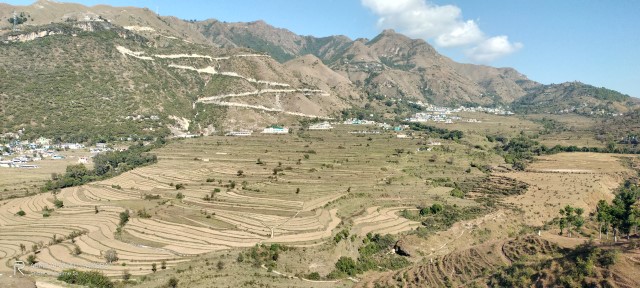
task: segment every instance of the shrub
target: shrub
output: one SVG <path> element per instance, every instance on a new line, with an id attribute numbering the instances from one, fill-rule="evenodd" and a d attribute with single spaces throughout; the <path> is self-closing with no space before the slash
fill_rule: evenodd
<path id="1" fill-rule="evenodd" d="M 178 285 L 178 281 L 175 277 L 171 277 L 167 282 L 166 286 L 170 288 L 176 288 Z"/>
<path id="2" fill-rule="evenodd" d="M 16 214 L 16 215 L 21 216 L 25 216 L 26 214 L 26 212 L 21 209 L 22 210 L 19 210 Z"/>
<path id="3" fill-rule="evenodd" d="M 145 200 L 157 200 L 161 198 L 162 197 L 158 194 L 155 195 L 151 194 L 145 194 L 144 197 Z"/>
<path id="4" fill-rule="evenodd" d="M 119 220 L 120 218 L 119 226 L 123 226 L 128 222 L 130 217 L 130 213 L 128 209 L 123 212 L 119 213 Z"/>
<path id="5" fill-rule="evenodd" d="M 128 269 L 127 269 L 123 270 L 123 272 L 122 279 L 126 281 L 128 281 L 131 277 L 132 276 Z"/>
<path id="6" fill-rule="evenodd" d="M 62 208 L 64 206 L 63 201 L 59 199 L 55 199 L 54 202 L 54 206 L 57 208 Z"/>
<path id="7" fill-rule="evenodd" d="M 137 213 L 138 217 L 143 218 L 151 218 L 151 216 L 146 210 L 146 208 L 144 208 L 137 211 Z"/>
<path id="8" fill-rule="evenodd" d="M 157 270 L 157 265 L 156 263 L 152 263 L 151 268 L 151 270 L 155 273 Z"/>
<path id="9" fill-rule="evenodd" d="M 26 260 L 29 265 L 33 265 L 33 264 L 37 263 L 36 256 L 35 254 L 30 254 L 27 258 Z"/>
<path id="10" fill-rule="evenodd" d="M 179 183 L 175 185 L 175 188 L 176 190 L 185 189 L 185 185 L 181 183 Z"/>
<path id="11" fill-rule="evenodd" d="M 451 196 L 459 198 L 464 198 L 465 194 L 464 192 L 457 188 L 454 188 L 450 193 Z"/>
<path id="12" fill-rule="evenodd" d="M 349 235 L 349 231 L 348 229 L 344 229 L 342 230 L 334 236 L 334 240 L 337 244 L 338 243 L 343 239 L 347 239 Z"/>
<path id="13" fill-rule="evenodd" d="M 441 204 L 437 203 L 435 203 L 430 207 L 426 207 L 421 209 L 420 211 L 420 215 L 425 216 L 431 214 L 437 214 L 441 212 L 444 208 Z"/>
<path id="14" fill-rule="evenodd" d="M 343 256 L 338 259 L 339 260 L 335 263 L 335 267 L 337 271 L 343 272 L 351 276 L 355 276 L 357 273 L 357 265 L 355 261 L 351 258 L 349 257 Z"/>
<path id="15" fill-rule="evenodd" d="M 167 268 L 166 263 L 165 259 L 164 261 L 163 259 L 161 262 L 161 269 L 164 270 Z"/>
<path id="16" fill-rule="evenodd" d="M 107 261 L 107 263 L 111 263 L 119 260 L 118 259 L 117 251 L 113 249 L 109 249 L 104 253 L 104 257 Z"/>
<path id="17" fill-rule="evenodd" d="M 74 269 L 68 269 L 60 273 L 57 279 L 66 283 L 87 286 L 91 287 L 110 288 L 114 287 L 114 284 L 110 280 L 110 279 L 100 272 L 96 271 L 81 271 Z"/>
<path id="18" fill-rule="evenodd" d="M 308 274 L 304 277 L 307 279 L 312 280 L 320 280 L 321 278 L 319 273 L 317 272 L 313 272 Z"/>
<path id="19" fill-rule="evenodd" d="M 607 268 L 608 268 L 616 263 L 616 262 L 619 257 L 620 251 L 615 249 L 610 249 L 612 250 L 606 250 L 602 252 L 598 260 L 599 263 L 603 266 Z"/>

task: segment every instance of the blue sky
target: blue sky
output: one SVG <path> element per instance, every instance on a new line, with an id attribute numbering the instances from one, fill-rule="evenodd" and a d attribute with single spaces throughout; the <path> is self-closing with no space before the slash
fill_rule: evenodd
<path id="1" fill-rule="evenodd" d="M 212 0 L 173 1 L 169 0 L 80 0 L 72 1 L 87 5 L 104 4 L 119 6 L 138 6 L 158 10 L 161 15 L 172 15 L 180 18 L 201 20 L 211 18 L 229 22 L 263 20 L 274 26 L 288 29 L 302 35 L 324 36 L 340 34 L 355 38 L 374 38 L 383 28 L 392 28 L 413 38 L 422 38 L 434 45 L 439 52 L 459 62 L 485 64 L 500 67 L 513 67 L 533 80 L 547 84 L 576 80 L 597 86 L 603 86 L 640 98 L 640 7 L 640 1 L 630 0 L 611 1 L 597 0 L 582 1 L 568 0 L 540 0 L 536 1 L 510 0 L 497 1 L 457 0 L 237 0 L 230 1 Z M 10 0 L 9 4 L 28 5 L 34 1 Z"/>

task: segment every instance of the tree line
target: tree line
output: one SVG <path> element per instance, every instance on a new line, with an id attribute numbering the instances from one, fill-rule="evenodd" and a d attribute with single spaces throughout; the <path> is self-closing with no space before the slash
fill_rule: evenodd
<path id="1" fill-rule="evenodd" d="M 431 136 L 447 140 L 457 140 L 461 139 L 464 135 L 463 131 L 457 130 L 451 130 L 444 128 L 440 128 L 428 125 L 421 123 L 412 122 L 408 122 L 407 125 L 409 125 L 410 129 L 414 131 L 420 131 L 429 133 Z"/>
<path id="2" fill-rule="evenodd" d="M 584 152 L 605 153 L 628 154 L 640 154 L 640 150 L 636 149 L 630 149 L 627 147 L 618 147 L 614 144 L 610 144 L 604 147 L 580 147 L 573 145 L 568 146 L 558 145 L 549 147 L 521 134 L 517 137 L 509 139 L 502 136 L 487 136 L 488 142 L 501 142 L 495 148 L 496 152 L 504 158 L 505 162 L 512 165 L 515 170 L 524 170 L 529 162 L 533 160 L 534 156 L 549 155 L 565 152 Z"/>
<path id="3" fill-rule="evenodd" d="M 46 182 L 45 186 L 40 189 L 44 192 L 47 191 L 54 191 L 63 188 L 82 185 L 93 181 L 97 181 L 113 177 L 122 173 L 133 169 L 137 167 L 149 165 L 157 162 L 157 156 L 149 153 L 152 149 L 159 148 L 165 144 L 164 139 L 160 139 L 155 142 L 147 145 L 142 142 L 130 146 L 127 150 L 121 151 L 109 151 L 105 153 L 101 153 L 93 157 L 94 165 L 93 170 L 87 169 L 84 164 L 68 165 L 64 174 L 60 175 L 52 174 L 52 179 Z"/>
<path id="4" fill-rule="evenodd" d="M 599 224 L 599 237 L 602 238 L 602 233 L 604 229 L 608 239 L 609 231 L 613 231 L 614 241 L 617 242 L 619 233 L 625 234 L 628 240 L 632 232 L 637 233 L 638 226 L 640 226 L 640 208 L 637 204 L 637 201 L 640 196 L 640 188 L 635 184 L 626 181 L 624 185 L 614 199 L 610 205 L 605 199 L 598 202 L 596 213 L 596 219 Z"/>

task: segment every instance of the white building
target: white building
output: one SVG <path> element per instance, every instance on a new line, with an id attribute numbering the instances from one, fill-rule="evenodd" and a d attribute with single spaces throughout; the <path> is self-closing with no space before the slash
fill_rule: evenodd
<path id="1" fill-rule="evenodd" d="M 289 133 L 289 129 L 288 128 L 280 127 L 267 127 L 260 133 L 267 134 L 287 134 Z"/>
<path id="2" fill-rule="evenodd" d="M 231 131 L 227 133 L 226 132 L 225 136 L 250 136 L 252 135 L 252 131 Z"/>
<path id="3" fill-rule="evenodd" d="M 308 129 L 311 130 L 330 130 L 334 128 L 329 122 L 321 122 L 323 123 L 319 123 L 311 125 L 310 125 Z"/>

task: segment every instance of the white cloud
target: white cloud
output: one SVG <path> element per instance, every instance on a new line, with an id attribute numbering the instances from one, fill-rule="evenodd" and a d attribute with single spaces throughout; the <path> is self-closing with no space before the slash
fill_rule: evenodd
<path id="1" fill-rule="evenodd" d="M 501 35 L 503 36 L 498 36 L 492 37 L 483 41 L 474 47 L 467 50 L 466 53 L 468 57 L 475 61 L 484 63 L 493 61 L 499 58 L 513 53 L 519 50 L 523 47 L 523 44 L 518 42 L 512 43 L 509 41 L 508 36 Z"/>
<path id="2" fill-rule="evenodd" d="M 502 36 L 487 38 L 474 20 L 465 20 L 459 7 L 452 5 L 437 5 L 429 3 L 425 0 L 361 0 L 362 5 L 368 8 L 379 17 L 377 25 L 381 29 L 395 29 L 411 37 L 420 38 L 427 40 L 432 39 L 437 46 L 446 48 L 455 47 L 466 47 L 468 57 L 474 60 L 479 59 L 490 59 L 495 60 L 501 56 L 500 51 L 509 51 L 502 55 L 510 54 L 522 47 L 522 43 L 509 43 L 505 35 L 504 41 L 510 49 L 505 49 L 497 44 L 503 44 Z M 477 56 L 474 51 L 483 54 Z"/>

